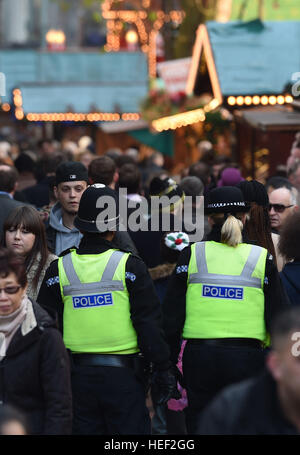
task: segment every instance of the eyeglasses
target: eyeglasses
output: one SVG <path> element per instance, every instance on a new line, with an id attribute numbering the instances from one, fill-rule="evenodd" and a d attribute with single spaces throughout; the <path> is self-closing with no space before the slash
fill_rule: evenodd
<path id="1" fill-rule="evenodd" d="M 284 212 L 284 210 L 293 206 L 293 204 L 291 205 L 286 206 L 282 204 L 269 204 L 268 209 L 270 212 L 272 208 L 273 208 L 275 212 L 282 213 Z"/>
<path id="2" fill-rule="evenodd" d="M 16 294 L 18 292 L 21 287 L 20 285 L 16 286 L 12 286 L 1 288 L 0 289 L 0 296 L 2 291 L 3 291 L 7 294 L 11 294 L 9 295 Z"/>

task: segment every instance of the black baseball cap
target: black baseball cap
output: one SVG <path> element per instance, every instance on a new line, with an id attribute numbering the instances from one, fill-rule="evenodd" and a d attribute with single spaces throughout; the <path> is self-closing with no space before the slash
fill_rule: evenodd
<path id="1" fill-rule="evenodd" d="M 59 165 L 56 170 L 56 175 L 55 184 L 57 185 L 63 182 L 81 181 L 85 181 L 88 183 L 89 179 L 88 178 L 88 171 L 86 167 L 82 163 L 78 162 L 74 162 L 68 161 L 69 162 L 64 162 Z"/>

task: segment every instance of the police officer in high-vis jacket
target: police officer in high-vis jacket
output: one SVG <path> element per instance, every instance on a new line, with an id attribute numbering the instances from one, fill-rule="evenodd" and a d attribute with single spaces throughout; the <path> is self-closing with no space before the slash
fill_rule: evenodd
<path id="1" fill-rule="evenodd" d="M 248 208 L 238 187 L 220 187 L 211 191 L 206 200 L 205 209 L 212 227 L 206 241 L 197 242 L 183 250 L 170 281 L 163 307 L 165 332 L 171 349 L 171 360 L 176 363 L 182 338 L 187 340 L 183 356 L 183 373 L 188 399 L 187 422 L 188 432 L 192 433 L 196 432 L 198 417 L 202 410 L 223 387 L 257 374 L 264 365 L 264 358 L 268 341 L 268 331 L 272 317 L 287 301 L 276 267 L 271 256 L 267 250 L 243 239 L 242 230 Z"/>
<path id="2" fill-rule="evenodd" d="M 117 248 L 112 241 L 119 221 L 117 193 L 101 184 L 91 186 L 83 193 L 75 223 L 76 227 L 84 234 L 78 249 L 67 251 L 51 264 L 46 273 L 37 301 L 51 313 L 56 313 L 65 344 L 71 355 L 74 422 L 74 434 L 151 434 L 149 413 L 145 403 L 146 390 L 145 363 L 153 365 L 152 384 L 158 403 L 164 403 L 172 396 L 177 397 L 176 381 L 169 358 L 169 348 L 163 337 L 161 308 L 146 267 L 141 259 Z"/>

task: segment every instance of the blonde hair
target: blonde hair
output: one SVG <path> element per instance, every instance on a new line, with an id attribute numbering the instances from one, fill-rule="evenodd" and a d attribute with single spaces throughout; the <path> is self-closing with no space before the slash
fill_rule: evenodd
<path id="1" fill-rule="evenodd" d="M 222 225 L 221 232 L 221 243 L 227 244 L 229 246 L 235 247 L 242 242 L 242 236 L 243 224 L 240 218 L 242 215 L 237 213 L 236 216 L 229 214 L 225 220 L 225 214 L 221 213 L 219 214 L 211 214 L 210 216 L 215 224 Z"/>

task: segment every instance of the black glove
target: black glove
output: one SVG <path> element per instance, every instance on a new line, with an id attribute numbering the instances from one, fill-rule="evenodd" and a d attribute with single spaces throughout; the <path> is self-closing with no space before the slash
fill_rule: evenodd
<path id="1" fill-rule="evenodd" d="M 168 402 L 172 398 L 176 399 L 180 399 L 181 395 L 177 388 L 177 379 L 174 373 L 173 367 L 166 370 L 154 370 L 152 377 L 152 382 L 151 380 L 152 385 L 151 389 L 153 402 L 157 405 L 160 405 Z"/>

